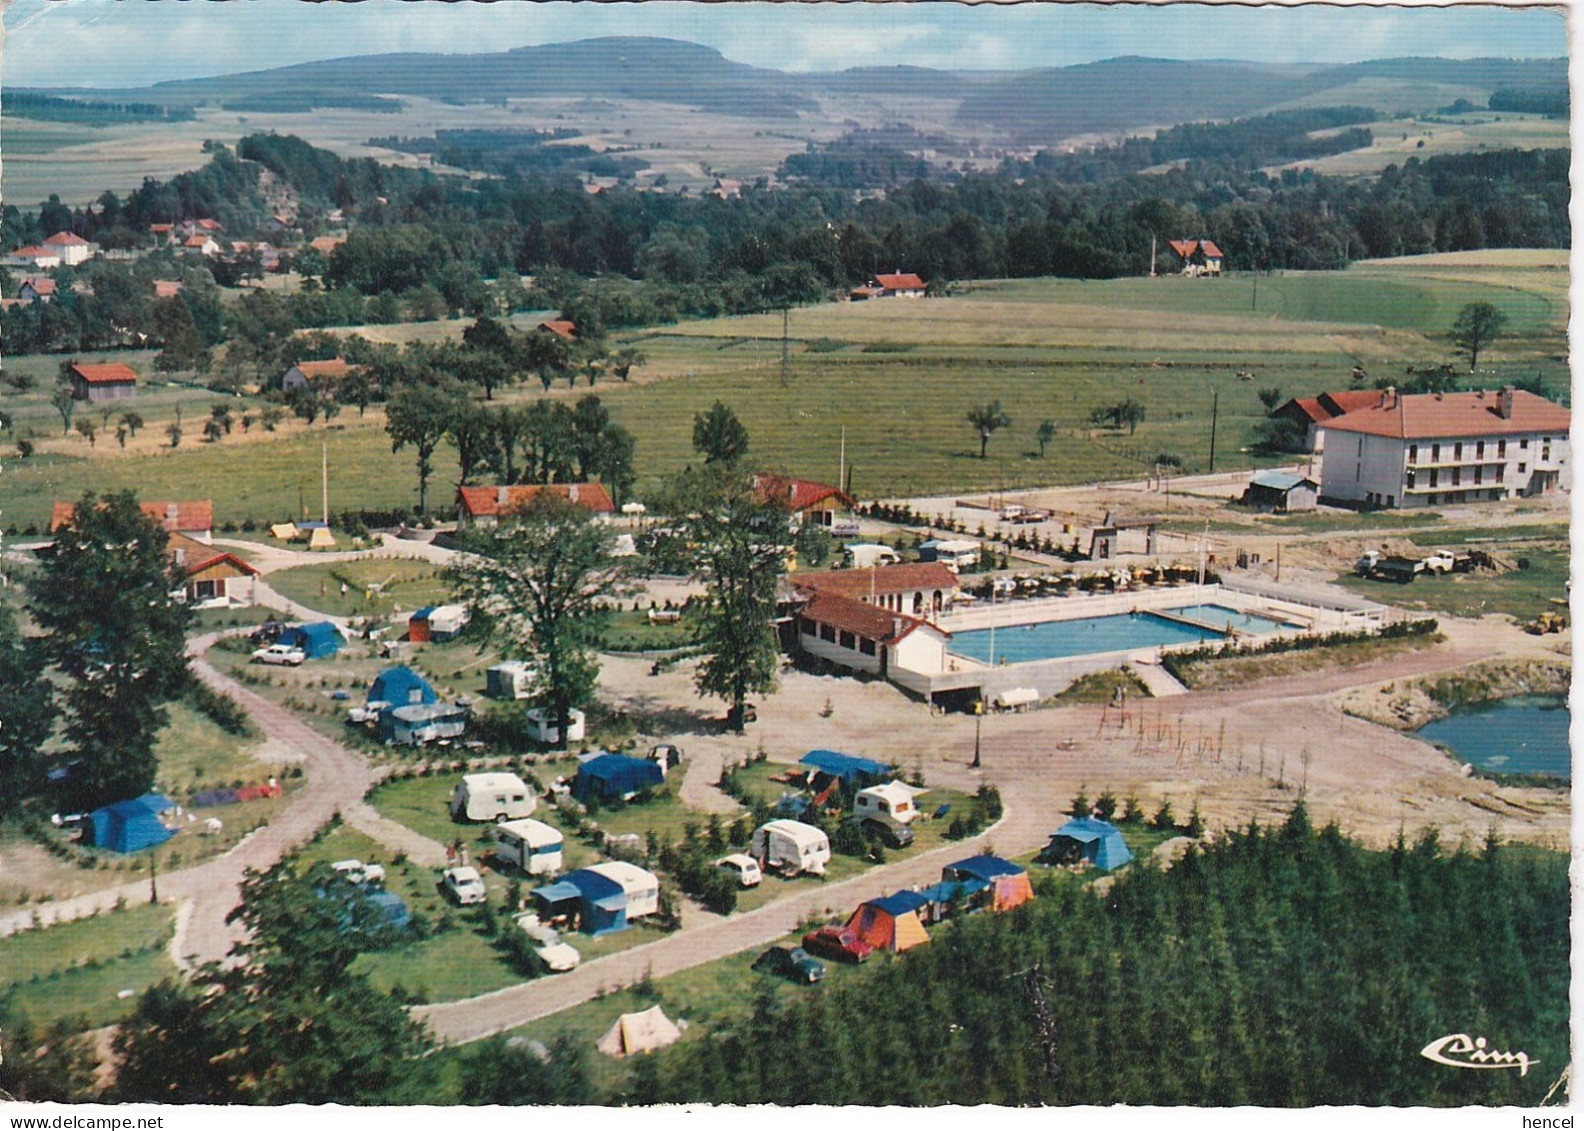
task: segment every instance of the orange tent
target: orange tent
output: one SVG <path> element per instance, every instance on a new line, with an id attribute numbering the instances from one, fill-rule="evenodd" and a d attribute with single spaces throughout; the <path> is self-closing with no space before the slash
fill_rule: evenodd
<path id="1" fill-rule="evenodd" d="M 994 881 L 994 890 L 992 910 L 999 912 L 1014 908 L 1035 898 L 1028 873 L 1021 872 L 1016 874 L 999 877 Z"/>
<path id="2" fill-rule="evenodd" d="M 897 953 L 929 941 L 929 936 L 916 911 L 927 902 L 913 892 L 900 892 L 893 895 L 864 903 L 854 912 L 846 926 L 862 939 L 877 949 Z"/>

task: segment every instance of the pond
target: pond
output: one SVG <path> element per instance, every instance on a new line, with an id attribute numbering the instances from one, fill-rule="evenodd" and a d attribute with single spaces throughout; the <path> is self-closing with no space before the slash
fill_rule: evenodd
<path id="1" fill-rule="evenodd" d="M 1483 770 L 1502 773 L 1537 774 L 1571 779 L 1571 759 L 1569 743 L 1570 712 L 1564 695 L 1539 695 L 1514 697 L 1460 708 L 1445 718 L 1427 724 L 1416 732 L 1420 737 L 1451 750 L 1457 757 Z"/>

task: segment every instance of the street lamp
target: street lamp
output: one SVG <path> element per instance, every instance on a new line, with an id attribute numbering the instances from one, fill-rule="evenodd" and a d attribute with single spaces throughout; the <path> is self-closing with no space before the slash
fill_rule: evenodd
<path id="1" fill-rule="evenodd" d="M 981 727 L 984 710 L 982 699 L 976 702 L 974 710 L 975 718 L 975 733 L 973 758 L 970 764 L 970 768 L 979 769 L 981 765 Z"/>

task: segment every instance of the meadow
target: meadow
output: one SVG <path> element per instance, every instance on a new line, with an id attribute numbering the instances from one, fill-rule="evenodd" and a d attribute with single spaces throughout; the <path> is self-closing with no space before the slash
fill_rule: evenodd
<path id="1" fill-rule="evenodd" d="M 1361 263 L 1346 271 L 1218 279 L 1020 280 L 971 283 L 951 299 L 824 304 L 791 312 L 788 363 L 782 373 L 779 314 L 700 320 L 616 335 L 614 344 L 635 343 L 649 358 L 629 384 L 608 382 L 593 390 L 638 438 L 639 492 L 697 460 L 690 443 L 693 415 L 721 399 L 749 428 L 753 464 L 830 481 L 845 458 L 857 495 L 874 497 L 1067 484 L 1141 476 L 1164 454 L 1188 472 L 1208 470 L 1212 407 L 1218 400 L 1215 468 L 1225 471 L 1273 462 L 1249 450 L 1263 410 L 1257 390 L 1275 386 L 1287 397 L 1347 386 L 1355 364 L 1375 378 L 1455 359 L 1446 335 L 1461 304 L 1489 300 L 1508 314 L 1508 335 L 1482 355 L 1481 382 L 1541 373 L 1553 388 L 1566 389 L 1566 253 L 1489 253 Z M 322 443 L 330 453 L 330 510 L 408 507 L 417 501 L 412 452 L 392 452 L 380 410 L 345 411 L 329 425 L 284 424 L 278 430 L 122 453 L 103 440 L 93 449 L 79 436 L 40 441 L 40 454 L 0 468 L 0 521 L 21 528 L 46 521 L 51 502 L 91 489 L 131 488 L 148 498 L 214 498 L 218 523 L 295 517 L 316 492 Z M 1094 428 L 1089 414 L 1124 397 L 1142 402 L 1147 414 L 1135 433 Z M 1013 423 L 993 436 L 983 460 L 966 411 L 998 399 Z M 436 455 L 430 505 L 449 506 L 457 468 L 445 446 Z M 542 398 L 537 383 L 524 382 L 496 397 L 508 403 Z M 34 393 L 0 397 L 0 407 L 38 412 Z M 1046 418 L 1059 433 L 1041 458 L 1033 434 Z M 575 398 L 590 390 L 560 385 L 550 396 Z"/>

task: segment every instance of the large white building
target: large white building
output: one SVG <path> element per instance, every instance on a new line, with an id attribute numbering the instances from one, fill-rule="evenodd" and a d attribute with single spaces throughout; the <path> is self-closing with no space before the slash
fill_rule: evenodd
<path id="1" fill-rule="evenodd" d="M 1569 443 L 1570 410 L 1534 394 L 1507 387 L 1500 391 L 1407 395 L 1384 389 L 1375 403 L 1323 422 L 1324 452 L 1321 480 L 1321 498 L 1373 507 L 1425 507 L 1533 496 L 1570 488 Z"/>

